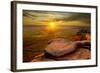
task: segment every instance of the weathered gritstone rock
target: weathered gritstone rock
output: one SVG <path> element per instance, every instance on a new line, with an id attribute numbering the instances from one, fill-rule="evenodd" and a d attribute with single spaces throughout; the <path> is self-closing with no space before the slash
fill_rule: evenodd
<path id="1" fill-rule="evenodd" d="M 71 52 L 75 50 L 76 48 L 76 43 L 72 42 L 68 42 L 63 39 L 58 39 L 60 40 L 57 39 L 56 41 L 56 39 L 48 45 L 45 49 L 47 52 L 55 56 L 60 56 Z"/>
<path id="2" fill-rule="evenodd" d="M 30 61 L 33 62 L 43 61 L 44 57 L 44 53 L 42 52 L 40 53 L 35 53 L 33 59 Z"/>
<path id="3" fill-rule="evenodd" d="M 59 58 L 59 60 L 62 59 L 67 60 L 65 59 L 70 60 L 75 60 L 86 59 L 90 59 L 92 57 L 90 57 L 91 55 L 90 51 L 88 49 L 80 48 L 78 49 L 74 52 L 67 55 L 65 57 Z"/>
<path id="4" fill-rule="evenodd" d="M 87 49 L 81 48 L 76 49 L 74 52 L 72 52 L 63 56 L 58 57 L 54 56 L 56 57 L 52 56 L 52 59 L 57 60 L 80 60 L 91 59 L 91 52 Z"/>

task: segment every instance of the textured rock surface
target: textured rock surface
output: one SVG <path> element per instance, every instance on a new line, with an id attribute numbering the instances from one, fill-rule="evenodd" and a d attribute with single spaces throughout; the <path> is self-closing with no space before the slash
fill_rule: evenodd
<path id="1" fill-rule="evenodd" d="M 55 56 L 60 56 L 71 52 L 75 50 L 76 48 L 76 43 L 70 42 L 64 41 L 66 40 L 61 39 L 57 40 L 59 39 L 56 40 L 56 39 L 48 45 L 45 49 L 47 52 Z"/>
<path id="2" fill-rule="evenodd" d="M 57 58 L 55 57 L 56 60 L 75 60 L 86 59 L 90 59 L 91 57 L 91 53 L 88 49 L 80 48 L 75 51 L 71 53 L 65 55 L 65 56 Z"/>

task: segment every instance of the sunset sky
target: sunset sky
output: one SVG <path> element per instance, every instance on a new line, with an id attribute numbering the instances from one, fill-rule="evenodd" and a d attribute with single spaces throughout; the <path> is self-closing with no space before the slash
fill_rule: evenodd
<path id="1" fill-rule="evenodd" d="M 80 13 L 66 12 L 61 12 L 47 11 L 36 11 L 32 10 L 34 11 L 30 10 L 23 10 L 23 24 L 26 25 L 47 25 L 51 24 L 52 25 L 53 24 L 57 26 L 65 25 L 70 26 L 90 26 L 91 22 L 91 21 L 90 18 L 91 20 L 91 15 L 88 13 Z"/>

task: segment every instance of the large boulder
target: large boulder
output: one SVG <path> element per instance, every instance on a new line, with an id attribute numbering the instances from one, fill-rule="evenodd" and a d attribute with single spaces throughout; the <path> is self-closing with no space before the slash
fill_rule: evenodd
<path id="1" fill-rule="evenodd" d="M 66 40 L 61 38 L 56 38 L 58 39 L 54 39 L 48 44 L 50 45 L 47 45 L 45 49 L 46 51 L 47 52 L 52 55 L 55 56 L 59 56 L 69 53 L 73 52 L 76 48 L 76 43 L 75 42 L 67 41 Z"/>

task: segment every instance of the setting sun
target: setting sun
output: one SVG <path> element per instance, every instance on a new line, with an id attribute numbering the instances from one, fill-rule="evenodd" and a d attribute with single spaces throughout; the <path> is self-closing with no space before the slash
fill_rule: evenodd
<path id="1" fill-rule="evenodd" d="M 56 23 L 54 22 L 49 22 L 48 26 L 49 24 L 49 29 L 54 30 L 56 27 Z"/>

